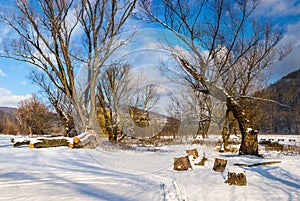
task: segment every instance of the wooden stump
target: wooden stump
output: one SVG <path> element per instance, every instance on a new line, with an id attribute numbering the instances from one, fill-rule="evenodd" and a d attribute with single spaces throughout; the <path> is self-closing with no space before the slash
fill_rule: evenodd
<path id="1" fill-rule="evenodd" d="M 228 179 L 224 182 L 227 183 L 230 185 L 245 186 L 247 185 L 246 175 L 243 173 L 228 172 Z"/>
<path id="2" fill-rule="evenodd" d="M 194 159 L 198 158 L 199 154 L 198 156 L 198 152 L 196 148 L 195 149 L 187 150 L 186 149 L 186 153 L 189 155 L 192 155 Z"/>
<path id="3" fill-rule="evenodd" d="M 183 156 L 185 157 L 175 158 L 174 159 L 174 168 L 172 169 L 179 171 L 185 171 L 189 169 L 192 169 L 192 167 L 190 163 L 190 161 L 188 157 L 189 156 Z"/>
<path id="4" fill-rule="evenodd" d="M 227 160 L 218 158 L 215 158 L 213 169 L 214 171 L 219 172 L 224 172 L 225 168 L 227 164 Z"/>

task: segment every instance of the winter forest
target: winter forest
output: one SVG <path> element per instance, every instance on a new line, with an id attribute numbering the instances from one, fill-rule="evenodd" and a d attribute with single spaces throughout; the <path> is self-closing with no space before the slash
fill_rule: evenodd
<path id="1" fill-rule="evenodd" d="M 273 82 L 270 78 L 274 67 L 295 52 L 295 45 L 285 42 L 287 33 L 284 27 L 278 26 L 269 15 L 263 11 L 266 0 L 59 0 L 10 0 L 7 6 L 1 3 L 0 27 L 7 30 L 6 38 L 0 40 L 0 58 L 24 63 L 31 69 L 27 79 L 37 87 L 39 91 L 20 101 L 16 107 L 0 106 L 0 200 L 64 200 L 68 199 L 91 200 L 261 200 L 300 200 L 299 154 L 300 150 L 300 65 L 293 71 Z M 300 4 L 293 0 L 292 5 L 299 8 Z M 5 75 L 0 68 L 0 80 Z"/>

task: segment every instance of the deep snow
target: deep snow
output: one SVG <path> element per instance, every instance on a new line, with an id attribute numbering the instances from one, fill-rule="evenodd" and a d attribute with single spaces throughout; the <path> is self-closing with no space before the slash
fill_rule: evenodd
<path id="1" fill-rule="evenodd" d="M 122 150 L 111 147 L 92 149 L 70 149 L 65 147 L 42 149 L 30 149 L 26 147 L 12 148 L 10 141 L 10 136 L 0 135 L 0 200 L 124 200 L 147 200 L 151 201 L 160 200 L 189 200 L 193 201 L 210 200 L 274 200 L 300 200 L 300 156 L 288 156 L 277 153 L 269 154 L 269 158 L 263 159 L 252 156 L 238 156 L 234 154 L 216 152 L 213 147 L 194 145 L 177 145 L 162 147 L 158 152 L 153 152 L 126 150 Z M 185 150 L 196 146 L 201 158 L 204 151 L 209 160 L 204 167 L 196 167 L 192 170 L 184 172 L 177 172 L 173 170 L 173 157 L 185 156 Z M 225 183 L 228 171 L 245 171 L 247 178 L 247 186 L 242 187 L 229 185 Z M 217 173 L 212 170 L 215 156 L 229 160 L 225 173 Z M 265 161 L 273 161 L 278 159 L 282 163 L 267 166 L 251 167 L 238 167 L 232 165 L 235 163 L 246 163 L 250 164 Z"/>

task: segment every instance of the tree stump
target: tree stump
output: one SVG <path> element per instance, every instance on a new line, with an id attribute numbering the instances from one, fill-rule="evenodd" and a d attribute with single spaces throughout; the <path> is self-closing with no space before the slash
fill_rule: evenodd
<path id="1" fill-rule="evenodd" d="M 238 173 L 232 172 L 228 172 L 228 179 L 224 182 L 227 183 L 230 185 L 245 186 L 247 185 L 247 182 L 245 173 Z"/>
<path id="2" fill-rule="evenodd" d="M 192 155 L 193 156 L 193 160 L 194 159 L 198 158 L 199 154 L 198 156 L 198 152 L 196 148 L 195 149 L 187 150 L 186 151 L 186 152 L 188 155 Z"/>
<path id="3" fill-rule="evenodd" d="M 224 172 L 225 168 L 227 164 L 227 160 L 218 158 L 215 158 L 213 169 L 214 171 L 219 172 Z"/>
<path id="4" fill-rule="evenodd" d="M 192 169 L 192 167 L 190 163 L 190 161 L 188 157 L 189 156 L 183 156 L 185 157 L 175 158 L 174 159 L 174 168 L 172 169 L 179 171 L 185 171 L 189 169 Z"/>

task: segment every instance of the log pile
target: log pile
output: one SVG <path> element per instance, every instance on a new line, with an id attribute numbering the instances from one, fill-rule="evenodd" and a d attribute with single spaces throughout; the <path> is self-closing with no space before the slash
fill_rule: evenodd
<path id="1" fill-rule="evenodd" d="M 28 145 L 30 149 L 31 148 L 42 148 L 57 147 L 66 146 L 70 148 L 94 148 L 98 146 L 99 144 L 97 140 L 96 135 L 92 133 L 87 132 L 79 135 L 73 138 L 68 138 L 64 137 L 60 138 L 53 138 L 49 137 L 41 138 L 42 137 L 37 138 L 25 139 L 17 141 L 13 138 L 11 138 L 12 147 L 16 147 L 24 145 Z"/>

